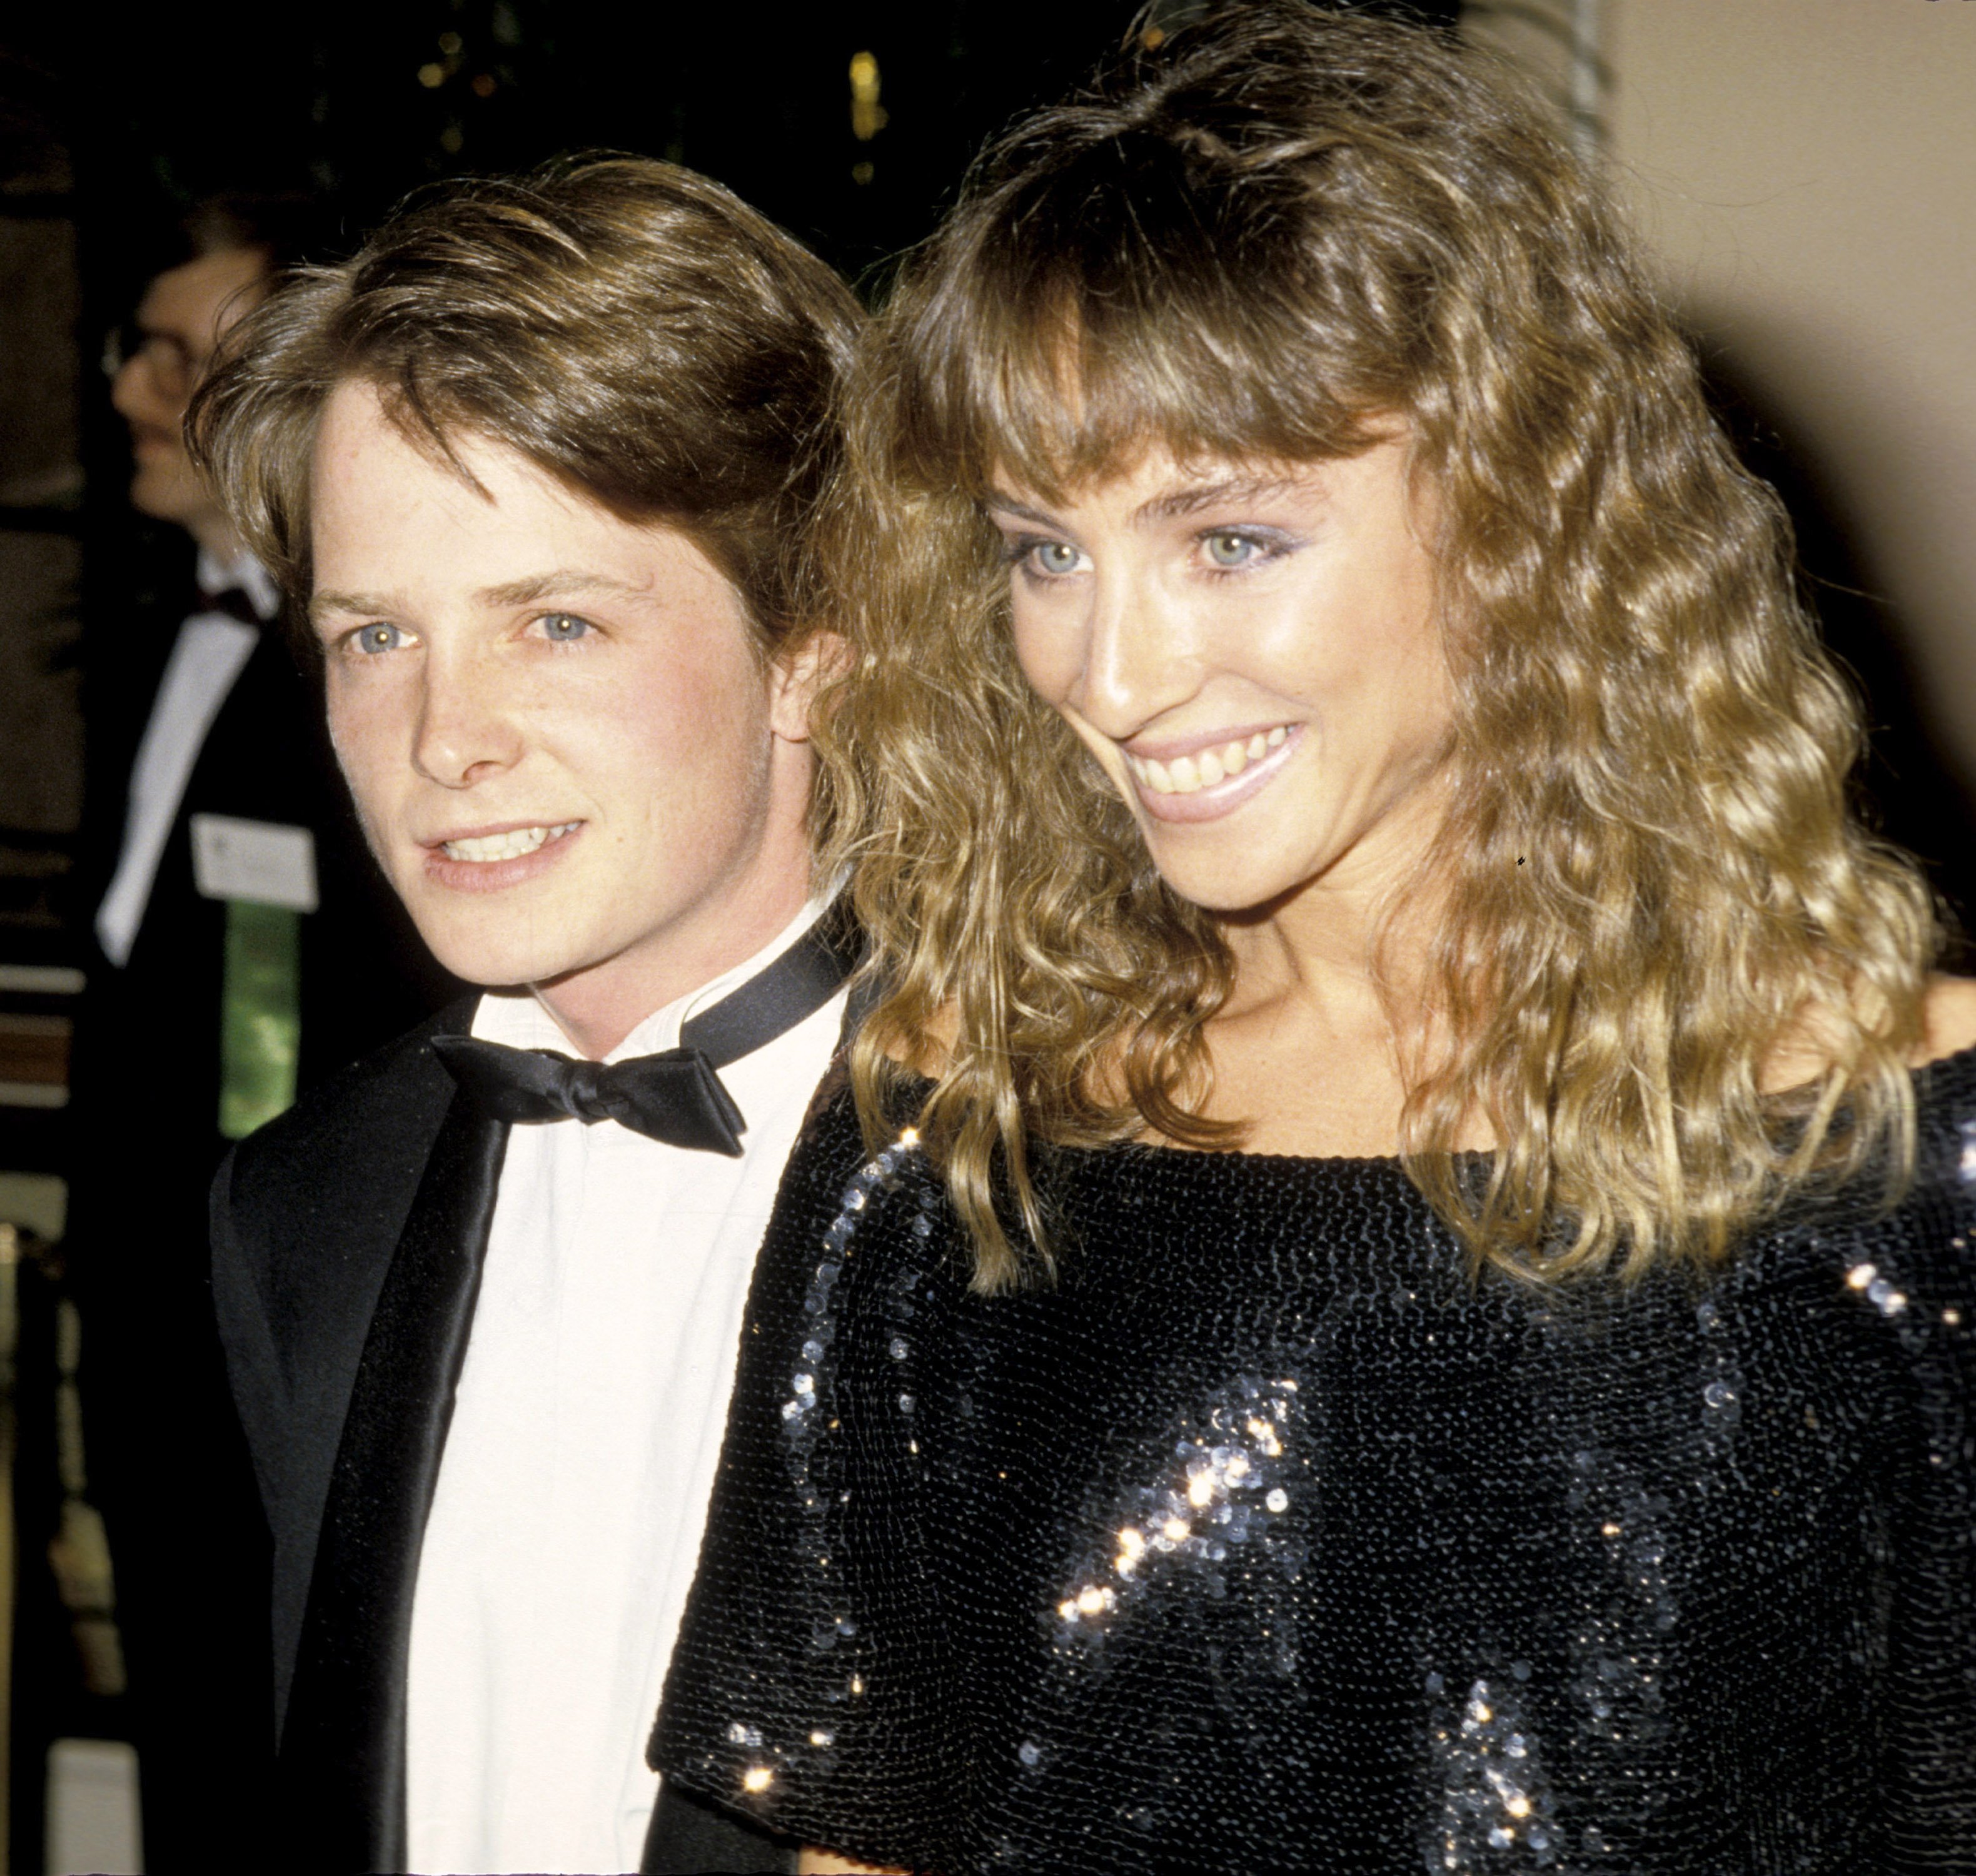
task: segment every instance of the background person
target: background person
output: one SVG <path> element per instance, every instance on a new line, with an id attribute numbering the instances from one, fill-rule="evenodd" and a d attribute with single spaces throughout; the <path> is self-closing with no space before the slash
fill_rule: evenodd
<path id="1" fill-rule="evenodd" d="M 861 670 L 822 726 L 857 795 L 855 893 L 890 986 L 853 1049 L 853 1081 L 797 1148 L 762 1258 L 706 1549 L 654 1742 L 665 1775 L 844 1853 L 918 1869 L 1927 1869 L 1976 1861 L 1976 1450 L 1971 1446 L 1976 986 L 1930 976 L 1938 932 L 1918 875 L 1847 816 L 1858 717 L 1795 601 L 1780 508 L 1734 462 L 1597 188 L 1542 117 L 1457 45 L 1403 27 L 1256 0 L 1227 7 L 1003 141 L 886 311 L 851 398 L 853 479 L 832 537 Z"/>
<path id="2" fill-rule="evenodd" d="M 114 404 L 131 432 L 133 507 L 184 534 L 179 573 L 123 620 L 116 656 L 99 657 L 92 680 L 92 792 L 83 861 L 94 943 L 73 1068 L 74 1169 L 68 1252 L 84 1315 L 82 1392 L 88 1417 L 90 1476 L 109 1532 L 140 1772 L 147 1861 L 156 1871 L 257 1863 L 265 1851 L 257 1809 L 266 1787 L 265 1610 L 255 1601 L 266 1541 L 225 1391 L 205 1280 L 208 1188 L 226 1147 L 318 1081 L 430 1009 L 446 985 L 393 906 L 363 850 L 321 730 L 316 687 L 282 637 L 275 583 L 243 546 L 185 450 L 183 413 L 221 337 L 321 235 L 311 205 L 285 198 L 229 197 L 204 203 L 180 224 L 179 258 L 154 276 L 113 349 Z"/>
<path id="3" fill-rule="evenodd" d="M 657 162 L 597 160 L 431 193 L 379 231 L 352 261 L 285 288 L 239 329 L 193 416 L 198 444 L 250 539 L 308 614 L 326 674 L 329 728 L 373 849 L 442 963 L 489 992 L 398 1040 L 238 1147 L 214 1189 L 214 1284 L 231 1378 L 272 1532 L 278 1858 L 284 1868 L 333 1871 L 623 1870 L 638 1861 L 658 1788 L 641 1755 L 697 1554 L 753 1263 L 787 1152 L 838 1039 L 852 958 L 812 879 L 810 831 L 832 813 L 812 793 L 808 696 L 828 644 L 796 597 L 814 494 L 837 453 L 832 397 L 861 315 L 834 273 L 714 183 Z M 683 1869 L 792 1868 L 793 1852 L 697 1811 L 654 1832 L 654 1851 Z"/>

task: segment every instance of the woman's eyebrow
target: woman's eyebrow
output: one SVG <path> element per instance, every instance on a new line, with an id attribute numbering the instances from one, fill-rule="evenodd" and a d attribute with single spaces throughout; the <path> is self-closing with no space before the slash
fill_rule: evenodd
<path id="1" fill-rule="evenodd" d="M 1056 527 L 1061 525 L 1053 517 L 999 491 L 990 490 L 986 499 L 985 506 L 992 513 L 1004 513 L 1014 518 L 1029 520 L 1044 526 Z"/>
<path id="2" fill-rule="evenodd" d="M 1135 512 L 1135 523 L 1141 525 L 1193 513 L 1221 504 L 1260 499 L 1289 492 L 1299 485 L 1295 479 L 1286 476 L 1229 476 L 1209 482 L 1182 485 L 1149 499 Z"/>

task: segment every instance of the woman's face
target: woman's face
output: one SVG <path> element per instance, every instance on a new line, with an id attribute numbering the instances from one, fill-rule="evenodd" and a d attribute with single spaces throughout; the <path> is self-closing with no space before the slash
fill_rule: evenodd
<path id="1" fill-rule="evenodd" d="M 1349 459 L 1263 469 L 1227 461 L 1181 465 L 1162 453 L 1055 505 L 998 485 L 989 512 L 1008 545 L 1015 647 L 1026 677 L 1090 748 L 1133 811 L 1161 874 L 1188 900 L 1224 913 L 1264 908 L 1312 883 L 1375 888 L 1417 856 L 1439 816 L 1434 778 L 1450 729 L 1449 680 L 1435 613 L 1433 567 L 1402 433 Z"/>

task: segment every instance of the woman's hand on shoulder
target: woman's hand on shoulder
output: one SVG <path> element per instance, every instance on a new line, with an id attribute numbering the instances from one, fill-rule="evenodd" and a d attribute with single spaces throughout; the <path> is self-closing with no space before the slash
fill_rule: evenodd
<path id="1" fill-rule="evenodd" d="M 1976 979 L 1937 975 L 1931 980 L 1924 1010 L 1924 1037 L 1913 1058 L 1916 1066 L 1932 1061 L 1976 1045 Z"/>

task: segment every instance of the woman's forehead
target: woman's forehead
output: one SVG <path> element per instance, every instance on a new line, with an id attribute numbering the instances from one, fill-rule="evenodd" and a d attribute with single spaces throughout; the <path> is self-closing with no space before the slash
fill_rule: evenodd
<path id="1" fill-rule="evenodd" d="M 1147 461 L 1161 459 L 1195 480 L 1353 454 L 1407 425 L 1405 416 L 1304 385 L 1294 388 L 1223 357 L 1213 370 L 1193 370 L 1184 346 L 1167 357 L 1141 348 L 1071 347 L 1060 338 L 1053 346 L 1006 346 L 995 360 L 976 360 L 960 390 L 958 450 L 941 449 L 950 476 L 956 453 L 969 463 L 978 493 L 1013 482 L 1058 498 L 1070 489 L 1136 475 Z"/>

